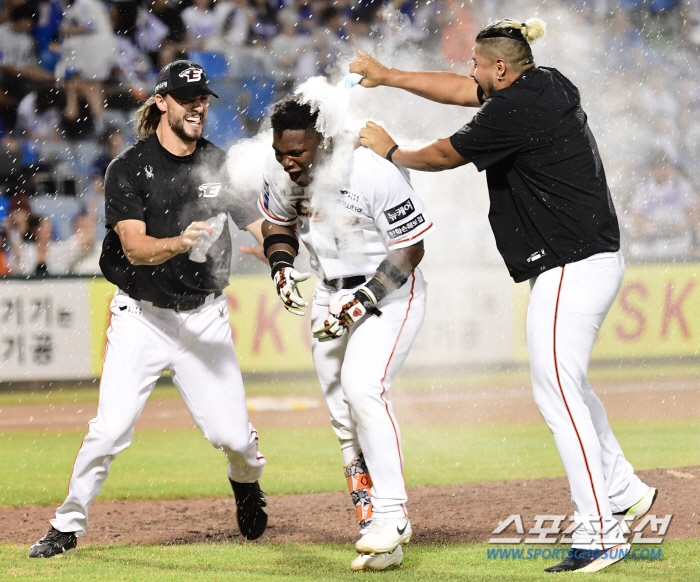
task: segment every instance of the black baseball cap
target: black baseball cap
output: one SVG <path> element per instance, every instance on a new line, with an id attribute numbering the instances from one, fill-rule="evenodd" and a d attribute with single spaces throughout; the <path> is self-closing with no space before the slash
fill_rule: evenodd
<path id="1" fill-rule="evenodd" d="M 189 60 L 178 60 L 169 64 L 162 69 L 158 75 L 154 93 L 164 96 L 168 94 L 180 100 L 188 100 L 203 95 L 208 94 L 218 98 L 218 96 L 209 86 L 205 71 L 199 64 Z"/>

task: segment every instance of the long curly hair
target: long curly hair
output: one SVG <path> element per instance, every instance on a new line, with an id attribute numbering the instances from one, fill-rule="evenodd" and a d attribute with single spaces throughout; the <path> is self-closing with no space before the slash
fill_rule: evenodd
<path id="1" fill-rule="evenodd" d="M 155 132 L 159 124 L 162 112 L 158 109 L 155 96 L 150 96 L 136 112 L 134 116 L 135 126 L 135 138 L 140 139 L 144 138 Z"/>

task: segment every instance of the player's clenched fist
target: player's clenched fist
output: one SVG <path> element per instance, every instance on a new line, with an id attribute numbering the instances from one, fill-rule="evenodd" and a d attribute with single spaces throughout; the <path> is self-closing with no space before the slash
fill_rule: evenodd
<path id="1" fill-rule="evenodd" d="M 305 281 L 310 277 L 310 273 L 301 273 L 290 267 L 282 267 L 275 273 L 273 278 L 277 289 L 277 292 L 285 307 L 289 312 L 297 315 L 304 316 L 303 308 L 307 307 L 308 303 L 301 297 L 297 287 L 297 283 Z"/>
<path id="2" fill-rule="evenodd" d="M 329 310 L 328 317 L 312 331 L 313 337 L 322 342 L 338 338 L 347 333 L 349 329 L 369 313 L 378 317 L 381 316 L 381 311 L 375 307 L 376 301 L 373 293 L 364 286 L 353 293 L 342 292 L 325 299 L 316 300 L 317 305 L 328 306 Z"/>
<path id="3" fill-rule="evenodd" d="M 368 54 L 360 51 L 350 64 L 349 69 L 350 73 L 356 73 L 364 76 L 360 83 L 363 87 L 374 87 L 384 85 L 390 70 Z"/>
<path id="4" fill-rule="evenodd" d="M 397 144 L 386 131 L 379 125 L 369 120 L 365 127 L 360 130 L 360 141 L 361 145 L 368 147 L 378 155 L 385 158 L 391 149 Z"/>

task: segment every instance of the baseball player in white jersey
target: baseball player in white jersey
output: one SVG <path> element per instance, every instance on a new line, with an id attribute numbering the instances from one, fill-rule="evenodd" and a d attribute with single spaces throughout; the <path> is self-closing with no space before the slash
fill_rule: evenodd
<path id="1" fill-rule="evenodd" d="M 135 424 L 158 378 L 167 368 L 195 423 L 212 445 L 223 451 L 228 460 L 228 476 L 236 498 L 238 526 L 245 539 L 261 537 L 267 524 L 266 501 L 258 483 L 266 461 L 257 448 L 257 433 L 249 422 L 241 373 L 233 344 L 224 289 L 228 283 L 232 242 L 226 224 L 215 239 L 210 218 L 229 211 L 238 226 L 260 236 L 260 219 L 254 204 L 233 204 L 223 194 L 226 184 L 220 170 L 225 164 L 226 153 L 202 137 L 211 91 L 202 67 L 190 61 L 175 61 L 160 71 L 155 94 L 137 113 L 137 142 L 112 161 L 106 173 L 106 221 L 110 226 L 104 241 L 100 265 L 106 278 L 119 287 L 111 303 L 97 414 L 77 454 L 65 502 L 57 511 L 47 535 L 32 546 L 28 556 L 47 558 L 76 547 L 77 540 L 88 528 L 88 511 L 108 475 L 112 460 L 132 443 Z M 202 237 L 209 238 L 210 250 L 195 263 L 194 254 L 188 254 Z"/>
<path id="2" fill-rule="evenodd" d="M 355 505 L 362 536 L 355 547 L 361 555 L 351 563 L 354 570 L 384 569 L 402 563 L 401 544 L 409 542 L 412 532 L 406 509 L 407 497 L 399 428 L 388 392 L 407 355 L 421 325 L 425 312 L 426 285 L 417 266 L 423 256 L 423 240 L 435 228 L 404 173 L 366 148 L 348 149 L 347 165 L 337 183 L 327 179 L 335 152 L 326 152 L 321 146 L 323 138 L 315 129 L 316 116 L 311 107 L 290 96 L 276 104 L 272 117 L 274 158 L 267 165 L 259 204 L 263 217 L 264 247 L 279 294 L 289 312 L 301 315 L 307 304 L 301 297 L 296 285 L 309 277 L 292 268 L 300 237 L 311 254 L 311 266 L 318 278 L 312 310 L 313 360 L 330 412 L 331 424 L 340 442 L 348 485 Z"/>
<path id="3" fill-rule="evenodd" d="M 387 68 L 363 53 L 350 66 L 351 72 L 364 75 L 363 86 L 397 86 L 440 103 L 480 107 L 474 118 L 449 138 L 439 139 L 421 147 L 399 147 L 383 128 L 370 122 L 361 132 L 361 143 L 399 165 L 410 169 L 435 171 L 459 167 L 470 162 L 486 174 L 490 199 L 489 219 L 498 248 L 515 282 L 530 281 L 531 293 L 527 319 L 527 337 L 535 402 L 553 436 L 570 484 L 576 525 L 572 534 L 572 548 L 563 561 L 547 568 L 545 572 L 594 572 L 624 559 L 630 547 L 625 541 L 623 519 L 629 526 L 650 511 L 659 491 L 642 482 L 625 456 L 610 427 L 603 405 L 587 381 L 588 367 L 599 330 L 621 286 L 624 270 L 618 223 L 603 164 L 576 86 L 556 69 L 536 66 L 530 44 L 545 33 L 545 24 L 536 18 L 522 22 L 505 18 L 487 26 L 477 33 L 470 78 L 450 73 L 406 72 Z"/>

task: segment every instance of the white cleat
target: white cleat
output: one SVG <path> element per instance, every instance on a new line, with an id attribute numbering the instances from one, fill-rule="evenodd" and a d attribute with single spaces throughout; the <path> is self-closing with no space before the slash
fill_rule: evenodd
<path id="1" fill-rule="evenodd" d="M 351 562 L 351 567 L 353 571 L 367 571 L 371 570 L 378 571 L 400 566 L 403 559 L 403 553 L 401 545 L 398 545 L 393 552 L 377 554 L 361 554 Z"/>
<path id="2" fill-rule="evenodd" d="M 589 573 L 596 572 L 603 569 L 624 559 L 629 552 L 631 547 L 630 544 L 622 544 L 612 547 L 606 551 L 599 557 L 586 566 L 576 571 L 583 573 Z"/>
<path id="3" fill-rule="evenodd" d="M 362 530 L 362 537 L 356 542 L 355 547 L 356 551 L 361 554 L 381 554 L 393 552 L 395 548 L 401 544 L 407 543 L 411 540 L 412 531 L 409 519 L 405 518 L 383 519 L 373 518 L 370 525 L 366 528 Z"/>
<path id="4" fill-rule="evenodd" d="M 650 487 L 641 500 L 631 507 L 624 511 L 612 514 L 619 524 L 623 519 L 627 522 L 627 526 L 631 528 L 634 523 L 643 517 L 648 513 L 655 501 L 658 495 L 658 489 Z"/>

